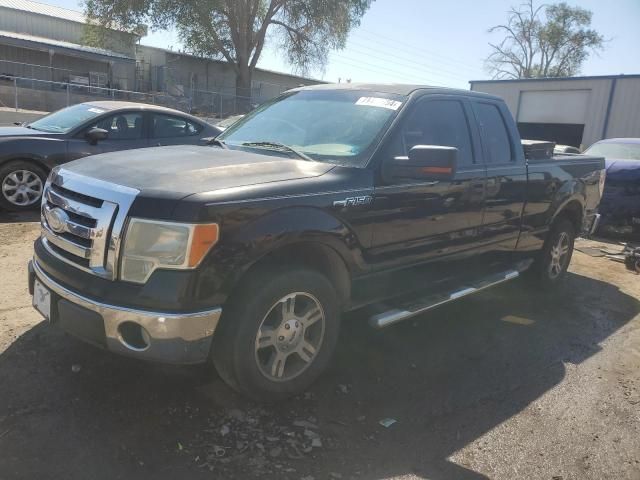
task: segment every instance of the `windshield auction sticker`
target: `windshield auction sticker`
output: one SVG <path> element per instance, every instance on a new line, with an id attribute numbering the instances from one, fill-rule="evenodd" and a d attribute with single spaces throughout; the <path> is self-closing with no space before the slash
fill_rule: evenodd
<path id="1" fill-rule="evenodd" d="M 358 105 L 377 107 L 385 108 L 393 110 L 397 110 L 400 106 L 402 102 L 394 100 L 376 97 L 360 97 L 355 104 Z"/>

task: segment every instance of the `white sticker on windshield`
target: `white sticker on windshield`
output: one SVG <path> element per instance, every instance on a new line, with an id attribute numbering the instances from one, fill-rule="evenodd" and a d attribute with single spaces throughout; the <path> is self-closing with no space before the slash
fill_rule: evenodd
<path id="1" fill-rule="evenodd" d="M 368 106 L 385 108 L 393 110 L 397 110 L 400 106 L 402 102 L 394 100 L 376 97 L 361 97 L 356 101 L 356 105 L 361 105 Z"/>
<path id="2" fill-rule="evenodd" d="M 88 111 L 94 113 L 101 114 L 99 113 L 104 113 L 104 110 L 103 110 L 96 108 L 89 108 Z"/>

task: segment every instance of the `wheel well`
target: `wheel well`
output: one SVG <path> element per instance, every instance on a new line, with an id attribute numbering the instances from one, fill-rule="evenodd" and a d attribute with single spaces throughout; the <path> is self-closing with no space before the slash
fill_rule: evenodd
<path id="1" fill-rule="evenodd" d="M 0 164 L 0 168 L 12 163 L 17 162 L 22 162 L 31 163 L 42 169 L 47 176 L 50 172 L 50 168 L 44 163 L 37 159 L 31 158 L 26 158 L 20 157 L 18 158 L 11 158 L 4 161 Z"/>
<path id="2" fill-rule="evenodd" d="M 333 248 L 319 243 L 309 242 L 301 242 L 284 246 L 268 254 L 253 264 L 242 278 L 248 278 L 255 270 L 273 267 L 281 268 L 286 267 L 306 267 L 313 270 L 318 271 L 327 277 L 333 285 L 343 306 L 347 305 L 351 296 L 351 279 L 349 271 L 343 259 Z"/>
<path id="3" fill-rule="evenodd" d="M 579 202 L 574 200 L 565 205 L 559 213 L 555 216 L 554 222 L 556 222 L 562 218 L 567 219 L 573 224 L 575 231 L 576 235 L 579 235 L 582 229 L 583 214 L 583 210 L 582 206 Z"/>

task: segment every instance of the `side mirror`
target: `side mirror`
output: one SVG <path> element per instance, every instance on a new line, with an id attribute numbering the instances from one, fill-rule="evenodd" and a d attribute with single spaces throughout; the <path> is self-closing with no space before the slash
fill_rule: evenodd
<path id="1" fill-rule="evenodd" d="M 393 179 L 399 178 L 421 180 L 432 180 L 436 181 L 453 179 L 457 168 L 458 149 L 454 147 L 433 145 L 416 145 L 410 149 L 408 156 L 404 156 L 394 157 L 388 172 Z"/>
<path id="2" fill-rule="evenodd" d="M 85 137 L 91 145 L 95 145 L 98 141 L 105 140 L 108 136 L 108 131 L 104 129 L 98 128 L 93 128 L 86 132 Z"/>

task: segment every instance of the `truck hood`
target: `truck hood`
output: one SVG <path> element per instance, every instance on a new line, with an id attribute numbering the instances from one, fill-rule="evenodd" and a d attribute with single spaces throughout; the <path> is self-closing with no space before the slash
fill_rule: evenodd
<path id="1" fill-rule="evenodd" d="M 138 189 L 143 196 L 152 196 L 159 199 L 179 199 L 193 194 L 266 183 L 308 178 L 320 176 L 332 169 L 333 165 L 273 155 L 264 155 L 237 150 L 228 150 L 212 146 L 182 146 L 158 147 L 107 153 L 84 158 L 64 165 L 62 169 L 84 176 Z"/>

